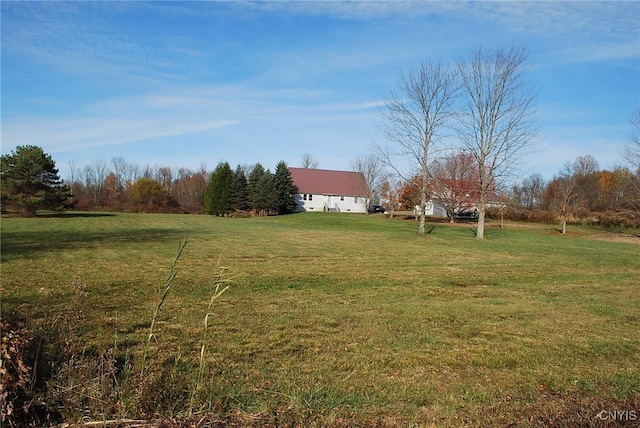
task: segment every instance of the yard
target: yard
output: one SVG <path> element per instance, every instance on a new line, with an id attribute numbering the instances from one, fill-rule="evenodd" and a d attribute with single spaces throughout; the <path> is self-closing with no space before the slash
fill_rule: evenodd
<path id="1" fill-rule="evenodd" d="M 636 424 L 640 414 L 640 238 L 616 230 L 570 227 L 567 236 L 561 236 L 552 225 L 489 224 L 483 241 L 475 241 L 472 222 L 459 225 L 433 223 L 430 234 L 418 237 L 416 222 L 373 215 L 309 213 L 263 218 L 225 218 L 191 215 L 70 213 L 63 216 L 2 219 L 2 316 L 26 319 L 28 326 L 61 325 L 83 355 L 116 355 L 112 382 L 118 386 L 118 394 L 84 392 L 79 399 L 84 409 L 71 409 L 72 400 L 62 396 L 71 381 L 62 375 L 48 381 L 60 392 L 59 407 L 69 421 L 162 416 L 214 415 L 222 421 L 254 425 L 381 426 L 595 426 L 614 422 L 604 412 L 627 411 L 625 423 Z M 234 279 L 229 289 L 214 302 L 208 322 L 203 379 L 195 380 L 202 345 L 203 325 L 219 261 Z M 178 246 L 184 237 L 190 240 L 176 265 L 178 273 L 158 314 L 153 340 L 147 345 L 150 324 Z M 141 372 L 145 347 L 149 352 L 156 396 L 142 388 L 125 390 L 126 377 Z"/>

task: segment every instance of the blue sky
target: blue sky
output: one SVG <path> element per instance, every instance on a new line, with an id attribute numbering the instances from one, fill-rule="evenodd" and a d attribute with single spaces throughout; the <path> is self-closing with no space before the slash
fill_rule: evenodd
<path id="1" fill-rule="evenodd" d="M 522 174 L 538 172 L 548 179 L 576 156 L 592 154 L 604 169 L 623 163 L 619 151 L 630 132 L 629 117 L 640 104 L 640 2 L 628 2 L 484 2 L 433 1 L 221 2 L 23 2 L 1 1 L 2 30 L 2 154 L 8 153 L 19 145 L 38 145 L 54 158 L 63 178 L 67 178 L 70 161 L 80 166 L 121 156 L 131 163 L 197 168 L 204 162 L 211 170 L 222 160 L 232 165 L 261 163 L 272 170 L 280 159 L 299 167 L 303 154 L 312 154 L 325 169 L 348 169 L 355 158 L 372 152 L 372 142 L 384 140 L 375 126 L 381 122 L 380 107 L 396 86 L 400 74 L 424 60 L 454 61 L 480 47 L 490 49 L 503 45 L 526 43 L 534 65 L 528 74 L 538 91 L 537 104 L 540 120 L 535 153 L 528 156 Z"/>

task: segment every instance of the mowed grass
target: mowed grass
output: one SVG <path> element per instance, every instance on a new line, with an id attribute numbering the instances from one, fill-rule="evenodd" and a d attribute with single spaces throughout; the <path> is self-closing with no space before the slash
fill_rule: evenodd
<path id="1" fill-rule="evenodd" d="M 178 264 L 179 272 L 157 321 L 157 348 L 183 359 L 197 359 L 204 318 L 219 256 L 235 277 L 233 285 L 216 303 L 209 326 L 207 390 L 221 412 L 268 413 L 280 408 L 312 409 L 328 424 L 345 415 L 360 421 L 379 420 L 387 424 L 488 425 L 551 419 L 578 410 L 593 421 L 599 411 L 637 404 L 640 399 L 640 244 L 614 241 L 615 233 L 575 227 L 562 237 L 552 226 L 508 224 L 503 230 L 490 222 L 484 241 L 475 241 L 473 225 L 434 224 L 431 234 L 418 237 L 416 222 L 375 216 L 311 213 L 277 217 L 240 219 L 190 215 L 108 214 L 75 214 L 30 219 L 2 218 L 2 313 L 18 312 L 36 318 L 68 309 L 77 277 L 87 288 L 82 335 L 87 344 L 105 348 L 117 342 L 135 356 L 142 352 L 154 308 L 181 239 L 190 240 Z"/>

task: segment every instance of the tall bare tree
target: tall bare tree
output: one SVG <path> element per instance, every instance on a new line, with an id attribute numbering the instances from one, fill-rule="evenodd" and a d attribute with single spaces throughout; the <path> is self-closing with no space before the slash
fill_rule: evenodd
<path id="1" fill-rule="evenodd" d="M 630 120 L 631 130 L 628 141 L 624 148 L 622 153 L 625 159 L 636 169 L 636 173 L 640 176 L 640 106 L 633 113 Z"/>
<path id="2" fill-rule="evenodd" d="M 302 157 L 302 168 L 309 169 L 317 169 L 319 165 L 319 164 L 318 160 L 314 158 L 311 154 L 304 154 Z"/>
<path id="3" fill-rule="evenodd" d="M 406 74 L 401 76 L 398 83 L 398 93 L 392 93 L 391 97 L 385 101 L 383 112 L 383 121 L 379 128 L 387 140 L 385 146 L 377 145 L 376 150 L 385 163 L 399 174 L 403 179 L 408 181 L 416 175 L 420 176 L 420 211 L 419 234 L 425 234 L 426 205 L 429 199 L 429 171 L 430 155 L 434 144 L 440 138 L 447 122 L 453 115 L 453 104 L 459 88 L 455 74 L 451 68 L 440 63 L 424 62 L 418 67 L 410 69 Z"/>
<path id="4" fill-rule="evenodd" d="M 599 185 L 598 180 L 600 175 L 598 161 L 591 155 L 586 155 L 582 156 L 578 156 L 573 164 L 573 171 L 575 183 L 575 191 L 578 199 L 586 210 L 594 209 L 594 206 L 598 197 L 598 189 Z"/>
<path id="5" fill-rule="evenodd" d="M 378 202 L 381 196 L 382 186 L 387 176 L 384 166 L 381 160 L 374 155 L 370 154 L 368 155 L 359 157 L 354 160 L 351 165 L 353 171 L 362 173 L 361 174 L 359 181 L 356 185 L 362 190 L 366 198 L 365 208 L 374 203 Z"/>
<path id="6" fill-rule="evenodd" d="M 524 154 L 528 152 L 537 130 L 533 104 L 535 96 L 526 74 L 530 65 L 526 48 L 521 46 L 515 46 L 508 49 L 503 47 L 494 51 L 476 50 L 469 60 L 463 59 L 456 62 L 465 98 L 458 124 L 458 131 L 463 148 L 475 156 L 479 173 L 479 212 L 476 239 L 484 239 L 485 212 L 487 208 L 489 189 L 495 185 L 492 181 L 501 179 L 513 172 L 515 166 Z"/>
<path id="7" fill-rule="evenodd" d="M 631 164 L 635 174 L 635 179 L 631 180 L 631 184 L 630 188 L 632 195 L 630 199 L 631 205 L 639 209 L 640 203 L 640 106 L 633 113 L 630 121 L 631 127 L 631 131 L 627 143 L 624 148 L 623 153 L 624 158 Z"/>

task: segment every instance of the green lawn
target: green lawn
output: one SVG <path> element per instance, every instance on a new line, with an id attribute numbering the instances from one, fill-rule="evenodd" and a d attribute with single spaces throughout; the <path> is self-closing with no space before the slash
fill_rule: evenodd
<path id="1" fill-rule="evenodd" d="M 376 216 L 312 213 L 277 217 L 240 219 L 190 215 L 104 214 L 81 213 L 30 219 L 2 218 L 2 312 L 5 317 L 15 311 L 33 321 L 77 310 L 69 305 L 80 282 L 87 294 L 82 300 L 82 322 L 77 333 L 87 346 L 105 349 L 115 346 L 139 363 L 153 312 L 181 239 L 190 240 L 177 266 L 180 270 L 160 311 L 153 350 L 160 350 L 176 371 L 181 361 L 197 361 L 203 322 L 219 255 L 235 277 L 233 285 L 214 305 L 206 355 L 208 367 L 205 393 L 209 409 L 224 414 L 276 415 L 283 410 L 321 425 L 353 423 L 388 425 L 485 426 L 542 426 L 558 421 L 595 424 L 600 410 L 636 410 L 640 401 L 640 244 L 618 240 L 620 233 L 575 227 L 562 237 L 553 226 L 507 224 L 504 230 L 489 222 L 484 241 L 475 241 L 473 225 L 436 224 L 430 235 L 417 236 L 417 222 Z"/>

